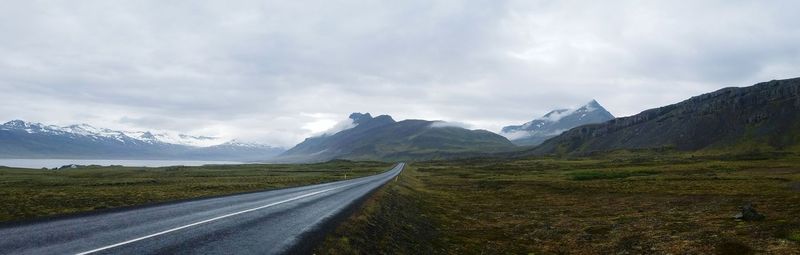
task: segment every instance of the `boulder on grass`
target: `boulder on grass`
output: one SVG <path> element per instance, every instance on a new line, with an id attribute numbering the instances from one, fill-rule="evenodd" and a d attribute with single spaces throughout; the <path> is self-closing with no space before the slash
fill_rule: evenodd
<path id="1" fill-rule="evenodd" d="M 755 209 L 755 205 L 753 204 L 747 204 L 740 207 L 740 210 L 742 210 L 733 217 L 736 219 L 747 221 L 755 221 L 762 220 L 766 217 L 763 215 L 758 213 Z"/>

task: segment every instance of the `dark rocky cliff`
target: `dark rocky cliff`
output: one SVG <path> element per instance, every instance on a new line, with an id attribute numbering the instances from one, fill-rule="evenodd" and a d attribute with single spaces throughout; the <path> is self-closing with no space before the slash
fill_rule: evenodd
<path id="1" fill-rule="evenodd" d="M 621 149 L 663 148 L 667 147 L 682 150 L 721 149 L 733 146 L 748 147 L 768 146 L 778 149 L 783 149 L 800 144 L 800 78 L 776 80 L 742 88 L 726 88 L 710 93 L 697 96 L 676 104 L 648 110 L 634 116 L 619 118 L 600 124 L 587 125 L 572 129 L 532 150 L 533 154 L 568 153 L 575 154 Z"/>

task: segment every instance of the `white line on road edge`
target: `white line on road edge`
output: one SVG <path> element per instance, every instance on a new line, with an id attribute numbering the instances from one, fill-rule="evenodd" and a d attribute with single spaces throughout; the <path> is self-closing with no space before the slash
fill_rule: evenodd
<path id="1" fill-rule="evenodd" d="M 354 183 L 354 184 L 336 187 L 314 192 L 288 199 L 258 207 L 224 215 L 209 219 L 174 228 L 163 231 L 145 236 L 114 244 L 99 248 L 88 251 L 78 253 L 75 255 L 82 255 L 89 254 L 120 246 L 131 243 L 150 238 L 183 229 L 202 224 L 233 216 L 257 210 L 300 199 L 322 193 L 332 190 L 349 186 L 353 185 L 358 183 Z"/>
<path id="2" fill-rule="evenodd" d="M 262 206 L 228 214 L 205 220 L 174 228 L 166 230 L 156 233 L 141 237 L 118 243 L 83 252 L 77 253 L 75 255 L 82 255 L 89 254 L 109 249 L 131 243 L 150 238 L 183 229 L 202 224 L 237 215 L 258 210 L 277 205 L 289 202 L 322 193 L 336 189 L 347 187 L 363 183 L 368 181 L 360 181 L 352 184 L 336 187 L 314 192 L 276 202 Z M 398 166 L 402 167 L 405 163 L 400 163 Z M 397 166 L 396 167 L 391 170 L 396 170 Z"/>

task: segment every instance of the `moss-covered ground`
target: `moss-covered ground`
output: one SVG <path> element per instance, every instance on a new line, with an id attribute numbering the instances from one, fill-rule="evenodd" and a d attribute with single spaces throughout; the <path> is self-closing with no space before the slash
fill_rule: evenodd
<path id="1" fill-rule="evenodd" d="M 392 166 L 388 163 L 370 162 L 333 161 L 328 163 L 287 165 L 277 164 L 217 165 L 195 167 L 169 167 L 155 168 L 87 166 L 74 169 L 52 170 L 43 170 L 0 168 L 0 222 L 16 221 L 65 214 L 177 200 L 222 195 L 319 183 L 354 178 L 373 174 L 387 170 Z"/>
<path id="2" fill-rule="evenodd" d="M 631 153 L 622 152 L 579 158 L 480 159 L 411 163 L 399 178 L 382 189 L 359 211 L 333 232 L 317 250 L 317 254 L 750 254 L 800 254 L 800 156 L 792 153 L 717 155 L 678 153 Z M 767 219 L 760 221 L 741 221 L 733 218 L 739 206 L 752 202 Z"/>

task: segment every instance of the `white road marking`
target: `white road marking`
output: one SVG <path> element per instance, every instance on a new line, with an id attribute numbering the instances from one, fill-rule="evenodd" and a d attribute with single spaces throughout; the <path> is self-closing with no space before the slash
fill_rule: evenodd
<path id="1" fill-rule="evenodd" d="M 101 251 L 120 246 L 131 243 L 150 238 L 183 229 L 202 224 L 237 215 L 285 203 L 322 193 L 332 190 L 341 188 L 353 185 L 359 183 L 354 183 L 354 184 L 336 187 L 314 192 L 288 199 L 272 203 L 262 206 L 228 214 L 205 220 L 174 228 L 166 230 L 156 233 L 141 237 L 118 243 L 106 246 L 88 251 L 78 253 L 75 255 L 82 255 L 89 254 Z"/>
<path id="2" fill-rule="evenodd" d="M 154 237 L 176 231 L 198 225 L 214 221 L 233 216 L 266 208 L 277 205 L 301 199 L 307 197 L 330 191 L 336 189 L 347 187 L 354 185 L 363 183 L 369 181 L 362 181 L 350 184 L 318 191 L 287 199 L 262 206 L 241 211 L 228 214 L 205 220 L 174 228 L 145 236 L 110 245 L 87 251 L 76 253 L 76 255 L 85 255 L 109 249 L 131 243 Z M 399 166 L 401 170 L 405 163 L 400 163 L 399 165 L 392 169 L 392 171 L 396 170 Z"/>

